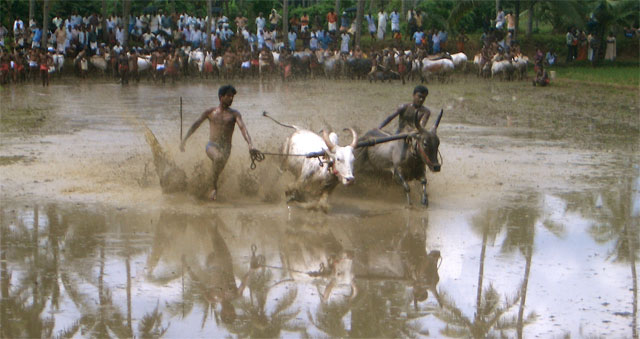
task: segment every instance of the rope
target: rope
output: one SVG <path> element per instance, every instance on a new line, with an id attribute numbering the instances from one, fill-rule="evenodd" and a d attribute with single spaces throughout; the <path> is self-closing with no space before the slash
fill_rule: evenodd
<path id="1" fill-rule="evenodd" d="M 280 156 L 297 156 L 311 158 L 319 158 L 325 155 L 324 151 L 305 154 L 289 154 L 281 153 L 267 152 L 263 152 L 256 150 L 250 151 L 251 163 L 250 167 L 252 171 L 257 167 L 256 162 L 261 162 L 265 159 L 265 155 Z M 321 168 L 323 163 L 321 159 L 319 159 Z"/>
<path id="2" fill-rule="evenodd" d="M 250 169 L 253 170 L 257 167 L 256 162 L 262 162 L 265 158 L 264 152 L 263 154 L 262 152 L 255 150 L 251 150 L 250 153 L 251 162 Z"/>

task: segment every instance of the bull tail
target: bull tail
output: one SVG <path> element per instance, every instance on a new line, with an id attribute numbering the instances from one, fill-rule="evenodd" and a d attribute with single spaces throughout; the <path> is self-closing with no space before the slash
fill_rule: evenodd
<path id="1" fill-rule="evenodd" d="M 275 122 L 277 124 L 281 126 L 294 129 L 299 130 L 300 128 L 294 125 L 292 125 L 284 124 L 278 121 L 269 115 L 268 114 L 266 111 L 263 111 L 263 116 L 268 118 Z"/>

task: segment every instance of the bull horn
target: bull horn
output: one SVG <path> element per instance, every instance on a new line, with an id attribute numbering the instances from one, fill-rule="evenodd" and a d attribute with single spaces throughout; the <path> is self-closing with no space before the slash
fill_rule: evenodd
<path id="1" fill-rule="evenodd" d="M 345 128 L 344 131 L 350 131 L 352 135 L 352 141 L 350 145 L 353 148 L 355 148 L 357 144 L 358 135 L 357 134 L 353 128 Z"/>
<path id="2" fill-rule="evenodd" d="M 421 117 L 419 113 L 417 112 L 416 111 L 414 124 L 416 128 L 420 133 L 424 133 L 425 131 L 424 127 L 421 125 L 420 121 L 420 117 Z M 424 116 L 423 114 L 422 116 Z"/>
<path id="3" fill-rule="evenodd" d="M 443 113 L 443 109 L 441 109 L 441 111 L 438 116 L 434 125 L 432 131 L 433 132 L 435 133 L 438 127 L 442 117 Z"/>
<path id="4" fill-rule="evenodd" d="M 331 141 L 328 134 L 324 129 L 322 132 L 322 137 L 325 143 L 328 147 L 331 152 L 334 152 L 336 145 L 332 142 Z"/>

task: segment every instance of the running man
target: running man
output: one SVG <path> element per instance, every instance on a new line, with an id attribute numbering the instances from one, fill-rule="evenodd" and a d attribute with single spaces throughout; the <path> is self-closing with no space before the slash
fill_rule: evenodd
<path id="1" fill-rule="evenodd" d="M 188 131 L 181 144 L 180 149 L 184 152 L 186 141 L 198 128 L 207 118 L 209 121 L 210 132 L 209 141 L 206 146 L 206 153 L 213 163 L 213 188 L 209 195 L 209 199 L 214 202 L 217 198 L 218 179 L 228 160 L 231 150 L 232 137 L 236 123 L 248 145 L 251 156 L 259 151 L 253 147 L 253 145 L 249 134 L 239 112 L 230 108 L 233 102 L 234 97 L 237 92 L 233 86 L 229 85 L 224 85 L 218 90 L 219 103 L 219 107 L 211 108 L 203 112 L 199 118 L 195 121 Z"/>

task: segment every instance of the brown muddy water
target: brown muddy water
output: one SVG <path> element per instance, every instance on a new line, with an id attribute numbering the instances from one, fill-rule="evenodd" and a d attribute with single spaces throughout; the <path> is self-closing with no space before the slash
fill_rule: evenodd
<path id="1" fill-rule="evenodd" d="M 217 104 L 218 82 L 184 82 L 177 85 L 133 84 L 125 87 L 106 81 L 59 80 L 47 88 L 31 85 L 0 88 L 0 256 L 0 337 L 252 337 L 398 337 L 431 336 L 556 338 L 565 337 L 638 338 L 636 260 L 638 255 L 640 210 L 639 91 L 557 81 L 549 88 L 532 88 L 529 82 L 490 82 L 462 76 L 447 84 L 431 83 L 426 104 L 435 112 L 445 109 L 439 133 L 444 162 L 440 173 L 428 173 L 429 207 L 407 207 L 401 187 L 388 178 L 367 181 L 357 177 L 355 186 L 334 190 L 328 213 L 308 211 L 284 203 L 284 190 L 293 177 L 279 172 L 269 158 L 251 172 L 247 145 L 237 131 L 231 158 L 221 178 L 220 201 L 212 204 L 197 197 L 208 188 L 205 146 L 208 135 L 203 125 L 189 141 L 185 154 L 178 151 L 180 134 L 179 97 L 183 97 L 184 133 L 202 111 Z M 351 141 L 344 127 L 354 127 L 360 134 L 377 125 L 401 103 L 410 101 L 413 85 L 315 81 L 283 83 L 233 82 L 239 92 L 233 104 L 243 115 L 255 145 L 263 151 L 276 152 L 290 131 L 260 116 L 264 109 L 280 120 L 318 130 L 328 127 L 339 132 L 342 145 Z M 155 134 L 167 156 L 186 172 L 190 185 L 187 193 L 162 194 L 144 131 L 145 124 Z M 419 183 L 413 182 L 412 199 L 419 202 Z"/>

